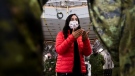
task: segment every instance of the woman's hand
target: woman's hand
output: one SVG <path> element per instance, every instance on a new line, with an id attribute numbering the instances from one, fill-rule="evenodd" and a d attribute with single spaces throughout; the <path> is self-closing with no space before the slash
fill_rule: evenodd
<path id="1" fill-rule="evenodd" d="M 86 40 L 88 37 L 88 35 L 89 31 L 85 32 L 87 31 L 83 31 L 82 37 L 82 41 Z"/>
<path id="2" fill-rule="evenodd" d="M 83 34 L 83 30 L 81 29 L 76 30 L 76 32 L 73 28 L 72 35 L 75 37 L 73 38 L 77 38 Z"/>

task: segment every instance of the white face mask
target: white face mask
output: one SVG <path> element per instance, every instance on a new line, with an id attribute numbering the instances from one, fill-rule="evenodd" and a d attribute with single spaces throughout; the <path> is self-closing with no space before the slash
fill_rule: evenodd
<path id="1" fill-rule="evenodd" d="M 71 29 L 75 29 L 79 26 L 78 21 L 70 21 L 69 26 Z"/>

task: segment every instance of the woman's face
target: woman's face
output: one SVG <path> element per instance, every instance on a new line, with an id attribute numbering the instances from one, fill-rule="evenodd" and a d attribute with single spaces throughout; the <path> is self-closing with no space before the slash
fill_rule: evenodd
<path id="1" fill-rule="evenodd" d="M 78 25 L 79 27 L 78 20 L 77 16 L 73 15 L 71 18 L 71 22 L 70 20 L 69 25 L 70 29 L 75 29 L 73 30 L 77 29 Z"/>

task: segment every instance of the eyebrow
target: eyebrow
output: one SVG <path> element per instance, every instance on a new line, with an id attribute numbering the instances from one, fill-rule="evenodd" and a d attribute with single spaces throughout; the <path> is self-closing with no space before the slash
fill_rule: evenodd
<path id="1" fill-rule="evenodd" d="M 77 18 L 70 18 L 73 19 L 79 19 Z"/>

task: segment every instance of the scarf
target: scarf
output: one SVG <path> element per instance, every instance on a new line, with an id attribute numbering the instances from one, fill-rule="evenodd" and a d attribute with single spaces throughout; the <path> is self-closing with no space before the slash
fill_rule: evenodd
<path id="1" fill-rule="evenodd" d="M 73 71 L 74 75 L 78 76 L 82 75 L 79 73 L 81 73 L 81 69 L 80 60 L 79 51 L 77 41 L 75 41 L 74 44 L 74 64 Z"/>

